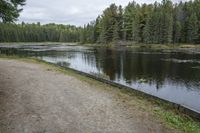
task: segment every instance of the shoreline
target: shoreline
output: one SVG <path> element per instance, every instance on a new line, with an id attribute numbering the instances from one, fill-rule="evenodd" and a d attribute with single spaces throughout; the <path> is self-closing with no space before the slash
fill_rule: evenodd
<path id="1" fill-rule="evenodd" d="M 57 45 L 55 44 L 69 45 L 75 46 L 78 44 L 75 42 L 0 42 L 0 46 L 3 45 L 14 45 L 12 44 L 19 45 L 27 45 L 25 44 L 32 45 Z"/>
<path id="2" fill-rule="evenodd" d="M 56 45 L 71 46 L 78 47 L 80 46 L 92 48 L 101 48 L 118 49 L 125 49 L 132 50 L 137 49 L 148 50 L 158 52 L 169 52 L 173 51 L 174 52 L 179 51 L 187 53 L 190 53 L 194 54 L 195 53 L 200 54 L 200 44 L 138 44 L 126 45 L 122 45 L 104 44 L 82 44 L 74 42 L 70 43 L 70 42 L 34 42 L 20 42 L 14 43 L 16 42 L 1 43 L 0 41 L 0 47 L 8 47 L 17 46 L 15 47 L 26 45 L 39 45 L 46 46 Z"/>
<path id="3" fill-rule="evenodd" d="M 93 43 L 95 44 L 90 43 L 86 43 L 82 44 L 78 42 L 0 42 L 0 45 L 10 45 L 17 44 L 22 45 L 27 44 L 34 45 L 32 44 L 37 45 L 43 45 L 41 44 L 48 45 L 61 44 L 65 45 L 80 46 L 98 47 L 118 47 L 135 48 L 141 48 L 158 49 L 180 49 L 195 48 L 193 49 L 197 48 L 200 49 L 200 44 L 186 44 L 188 43 L 182 44 L 141 44 L 143 43 L 139 44 L 138 43 L 136 44 L 130 42 L 126 42 L 128 43 L 118 45 L 117 43 L 101 44 Z"/>
<path id="4" fill-rule="evenodd" d="M 52 63 L 47 62 L 42 60 L 36 59 L 37 60 L 40 62 L 42 62 L 48 65 L 57 67 L 62 70 L 71 71 L 74 73 L 85 77 L 107 85 L 121 89 L 123 89 L 130 93 L 134 93 L 145 98 L 154 101 L 154 99 L 156 103 L 160 103 L 163 104 L 169 108 L 174 109 L 178 112 L 185 114 L 183 115 L 188 115 L 190 117 L 195 120 L 200 121 L 200 112 L 196 110 L 190 108 L 183 105 L 172 102 L 158 97 L 141 91 L 118 83 L 113 82 L 109 80 L 105 79 L 102 77 L 100 77 L 83 72 L 72 68 L 67 68 L 60 66 L 57 65 Z"/>
<path id="5" fill-rule="evenodd" d="M 148 49 L 163 50 L 171 50 L 175 49 L 173 50 L 180 49 L 200 49 L 200 44 L 135 44 L 119 45 L 115 45 L 111 43 L 112 44 L 101 45 L 103 44 L 82 44 L 83 46 L 96 47 L 112 47 L 110 48 L 118 47 L 133 48 L 144 48 Z"/>
<path id="6" fill-rule="evenodd" d="M 136 97 L 140 99 L 144 102 L 146 102 L 152 106 L 153 107 L 155 106 L 156 108 L 152 110 L 151 110 L 155 116 L 155 117 L 159 119 L 168 125 L 169 125 L 177 129 L 182 130 L 181 128 L 186 128 L 185 131 L 188 130 L 189 127 L 182 127 L 184 123 L 194 123 L 190 125 L 192 125 L 195 127 L 194 125 L 196 125 L 198 130 L 196 131 L 200 131 L 200 124 L 198 120 L 193 119 L 187 115 L 184 115 L 186 114 L 180 112 L 180 110 L 174 108 L 172 105 L 161 100 L 156 99 L 151 97 L 148 97 L 143 94 L 139 92 L 135 92 L 135 91 L 124 88 L 120 89 L 122 87 L 114 87 L 111 85 L 103 83 L 100 81 L 93 79 L 91 79 L 91 77 L 86 76 L 76 72 L 74 70 L 62 68 L 57 66 L 53 64 L 48 63 L 37 59 L 29 58 L 10 57 L 6 56 L 0 56 L 0 59 L 10 59 L 21 60 L 27 62 L 32 62 L 46 65 L 51 67 L 55 70 L 68 75 L 68 74 L 73 76 L 77 77 L 82 80 L 88 82 L 102 85 L 109 86 L 113 89 L 119 89 L 122 94 L 125 94 L 131 96 Z M 146 108 L 144 108 L 148 110 L 150 109 Z M 182 124 L 179 123 L 182 121 Z M 198 127 L 199 124 L 199 129 Z"/>

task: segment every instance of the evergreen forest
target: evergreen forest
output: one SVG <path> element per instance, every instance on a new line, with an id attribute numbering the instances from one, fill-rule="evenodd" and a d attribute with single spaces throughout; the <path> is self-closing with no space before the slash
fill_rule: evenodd
<path id="1" fill-rule="evenodd" d="M 127 6 L 123 7 L 120 5 L 112 4 L 107 8 L 103 11 L 102 15 L 100 15 L 93 21 L 87 24 L 82 27 L 79 27 L 68 25 L 48 24 L 42 25 L 39 22 L 35 24 L 27 24 L 23 22 L 20 24 L 16 24 L 12 22 L 8 21 L 2 21 L 0 24 L 0 42 L 43 42 L 47 41 L 54 42 L 71 42 L 92 43 L 108 44 L 112 42 L 116 43 L 121 42 L 123 43 L 128 42 L 146 44 L 177 44 L 181 43 L 194 44 L 200 44 L 200 0 L 196 0 L 183 2 L 175 3 L 169 0 L 164 0 L 161 2 L 156 2 L 152 4 L 139 4 L 134 1 L 130 2 Z"/>

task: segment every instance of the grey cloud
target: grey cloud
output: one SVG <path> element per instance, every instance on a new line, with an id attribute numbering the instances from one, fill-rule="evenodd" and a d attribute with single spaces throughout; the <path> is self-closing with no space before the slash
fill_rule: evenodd
<path id="1" fill-rule="evenodd" d="M 22 22 L 22 21 L 30 23 L 36 22 L 40 22 L 44 24 L 46 23 L 50 23 L 55 22 L 53 23 L 71 24 L 81 26 L 93 20 L 99 15 L 103 12 L 102 11 L 112 3 L 117 3 L 115 4 L 124 6 L 127 5 L 130 0 L 75 0 L 46 0 L 27 0 L 27 4 L 23 7 L 24 9 L 22 13 L 20 14 L 19 21 L 17 22 Z M 152 3 L 155 1 L 153 0 L 138 0 L 135 2 L 142 3 Z"/>

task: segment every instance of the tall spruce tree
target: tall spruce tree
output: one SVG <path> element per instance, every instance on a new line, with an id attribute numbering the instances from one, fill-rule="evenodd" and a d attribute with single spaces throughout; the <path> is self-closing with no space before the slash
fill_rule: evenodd
<path id="1" fill-rule="evenodd" d="M 115 42 L 119 40 L 120 39 L 120 35 L 119 24 L 116 22 L 115 21 L 113 34 L 112 37 L 113 35 L 112 41 Z"/>
<path id="2" fill-rule="evenodd" d="M 198 41 L 198 36 L 199 38 L 198 31 L 199 30 L 198 27 L 199 29 L 198 21 L 197 17 L 195 13 L 192 13 L 191 16 L 188 17 L 187 22 L 188 26 L 187 24 L 187 43 L 194 43 Z"/>

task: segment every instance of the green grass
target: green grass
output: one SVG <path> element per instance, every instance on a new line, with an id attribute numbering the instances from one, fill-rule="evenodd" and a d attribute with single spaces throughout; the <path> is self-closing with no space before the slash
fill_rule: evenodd
<path id="1" fill-rule="evenodd" d="M 193 45 L 195 44 L 130 44 L 132 45 L 128 45 L 127 47 L 132 48 L 143 48 L 158 49 L 178 49 L 193 48 L 200 48 L 200 45 L 199 44 Z"/>
<path id="2" fill-rule="evenodd" d="M 73 45 L 78 45 L 78 43 L 70 42 L 72 43 L 68 42 L 0 42 L 0 45 L 11 45 L 15 44 L 22 45 L 51 45 L 58 44 Z"/>
<path id="3" fill-rule="evenodd" d="M 141 106 L 143 110 L 150 112 L 152 112 L 154 116 L 158 119 L 164 124 L 168 127 L 173 128 L 178 132 L 191 133 L 200 133 L 200 121 L 197 120 L 192 118 L 189 116 L 180 112 L 176 109 L 173 106 L 173 105 L 152 97 L 148 97 L 148 96 L 142 93 L 133 91 L 131 90 L 123 89 L 122 88 L 120 92 L 123 94 L 125 94 L 131 96 L 125 99 L 131 102 L 130 103 L 130 105 L 135 103 L 131 103 L 132 102 L 136 102 L 131 100 L 133 96 L 134 97 L 137 97 L 137 102 L 140 104 L 137 106 Z M 120 98 L 122 98 L 121 96 Z"/>
<path id="4" fill-rule="evenodd" d="M 182 131 L 186 133 L 200 133 L 200 126 L 199 122 L 197 122 L 190 118 L 186 116 L 181 116 L 184 114 L 176 114 L 175 112 L 169 111 L 165 111 L 161 109 L 156 111 L 155 110 L 155 114 L 156 114 L 161 117 L 161 119 L 165 120 L 169 126 L 173 127 Z"/>
<path id="5" fill-rule="evenodd" d="M 161 49 L 179 49 L 196 48 L 200 48 L 200 44 L 142 44 L 131 42 L 126 42 L 126 45 L 124 45 L 125 47 L 132 48 L 143 48 L 156 49 L 160 50 L 159 49 L 163 50 Z M 57 42 L 3 42 L 5 43 L 0 43 L 0 45 L 4 44 L 9 45 L 16 44 L 23 45 L 27 44 L 42 45 L 40 44 L 44 45 L 61 44 L 79 45 L 91 47 L 111 47 L 111 48 L 116 46 L 115 44 L 117 43 L 112 42 L 108 44 L 96 44 L 98 43 L 93 44 L 89 43 L 83 44 L 76 42 L 78 43 L 71 42 L 73 43 Z"/>
<path id="6" fill-rule="evenodd" d="M 157 50 L 162 49 L 160 50 L 165 49 L 180 49 L 195 48 L 200 48 L 200 44 L 136 44 L 129 42 L 128 41 L 127 45 L 124 45 L 125 47 L 130 48 L 142 48 L 155 49 L 159 49 Z M 117 46 L 113 43 L 108 43 L 110 44 L 83 44 L 84 46 L 95 47 L 113 47 Z"/>
<path id="7" fill-rule="evenodd" d="M 177 110 L 170 104 L 160 100 L 146 95 L 137 91 L 121 88 L 121 89 L 101 82 L 87 77 L 79 74 L 69 69 L 65 69 L 52 64 L 47 63 L 37 59 L 31 58 L 21 58 L 17 56 L 12 56 L 0 55 L 0 58 L 5 59 L 15 59 L 23 61 L 32 63 L 36 63 L 45 65 L 48 69 L 52 69 L 59 72 L 63 73 L 67 75 L 73 76 L 81 80 L 90 84 L 91 85 L 97 86 L 103 89 L 105 89 L 112 92 L 117 94 L 115 99 L 119 99 L 127 102 L 127 104 L 134 108 L 136 106 L 140 108 L 145 111 L 147 111 L 160 121 L 162 123 L 167 126 L 167 127 L 172 128 L 178 132 L 193 133 L 200 133 L 200 121 L 195 120 L 188 116 L 184 114 L 183 114 Z"/>

